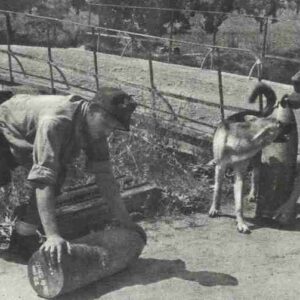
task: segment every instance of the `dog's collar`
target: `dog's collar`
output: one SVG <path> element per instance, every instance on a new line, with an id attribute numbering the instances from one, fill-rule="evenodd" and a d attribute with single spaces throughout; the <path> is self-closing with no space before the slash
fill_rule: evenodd
<path id="1" fill-rule="evenodd" d="M 287 105 L 288 105 L 288 100 L 289 96 L 290 95 L 286 94 L 282 96 L 280 100 L 279 98 L 275 103 L 273 107 L 274 108 L 278 108 L 280 105 L 284 107 Z"/>

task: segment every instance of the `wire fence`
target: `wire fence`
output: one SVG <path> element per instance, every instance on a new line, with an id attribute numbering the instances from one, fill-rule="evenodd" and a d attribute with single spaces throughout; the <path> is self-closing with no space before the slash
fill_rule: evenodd
<path id="1" fill-rule="evenodd" d="M 290 58 L 279 55 L 274 55 L 269 49 L 272 45 L 272 37 L 276 31 L 270 29 L 270 25 L 275 18 L 261 17 L 262 23 L 262 32 L 260 35 L 259 47 L 253 49 L 247 48 L 248 44 L 244 41 L 234 41 L 232 46 L 227 45 L 220 38 L 220 44 L 200 42 L 178 38 L 174 38 L 175 33 L 172 29 L 172 24 L 170 24 L 170 29 L 169 36 L 160 36 L 96 25 L 91 23 L 92 7 L 97 6 L 113 8 L 160 10 L 171 12 L 178 11 L 173 9 L 157 8 L 134 6 L 128 6 L 108 5 L 89 3 L 89 11 L 88 24 L 83 24 L 78 22 L 62 20 L 55 18 L 15 12 L 0 10 L 0 13 L 5 16 L 5 26 L 7 49 L 0 52 L 7 52 L 8 58 L 8 68 L 10 81 L 14 83 L 14 77 L 13 73 L 17 71 L 13 66 L 13 60 L 17 63 L 24 76 L 28 75 L 21 61 L 20 54 L 12 50 L 12 26 L 11 15 L 44 22 L 45 28 L 43 33 L 45 44 L 47 48 L 47 58 L 42 58 L 34 57 L 34 59 L 47 63 L 49 67 L 49 75 L 52 94 L 55 93 L 57 80 L 54 75 L 54 69 L 60 76 L 61 80 L 69 90 L 71 85 L 63 70 L 72 67 L 60 62 L 56 62 L 52 54 L 53 48 L 56 44 L 53 41 L 51 34 L 59 24 L 63 26 L 68 25 L 83 28 L 84 34 L 90 43 L 90 49 L 93 53 L 92 70 L 87 71 L 79 70 L 83 73 L 94 78 L 95 86 L 95 93 L 99 88 L 100 84 L 99 80 L 112 80 L 100 71 L 98 64 L 98 52 L 103 51 L 101 41 L 106 38 L 115 39 L 123 42 L 123 48 L 120 54 L 123 55 L 138 42 L 143 42 L 143 55 L 148 59 L 149 65 L 149 86 L 138 85 L 124 80 L 120 83 L 150 92 L 152 96 L 152 107 L 148 106 L 148 108 L 161 112 L 162 110 L 155 107 L 156 100 L 163 101 L 168 110 L 163 112 L 173 115 L 173 119 L 188 119 L 194 123 L 198 121 L 177 114 L 173 108 L 172 104 L 167 97 L 182 98 L 189 103 L 194 102 L 219 107 L 221 119 L 225 117 L 225 109 L 232 110 L 239 110 L 235 107 L 224 105 L 223 84 L 222 75 L 224 63 L 226 59 L 225 53 L 238 53 L 243 57 L 247 56 L 250 62 L 248 73 L 251 77 L 257 69 L 257 77 L 258 81 L 263 79 L 264 64 L 268 60 L 287 61 L 293 64 L 298 64 L 300 61 L 296 58 Z M 154 44 L 158 42 L 168 44 L 167 62 L 171 62 L 171 56 L 175 54 L 174 51 L 178 45 L 190 50 L 179 56 L 192 57 L 201 57 L 200 68 L 204 68 L 209 59 L 217 71 L 217 75 L 219 94 L 219 104 L 210 103 L 210 102 L 183 96 L 160 90 L 156 87 L 155 80 L 155 72 L 153 66 L 153 59 L 157 59 Z M 220 12 L 214 12 L 192 11 L 198 13 L 225 14 Z M 256 16 L 245 15 L 248 19 L 253 20 Z M 240 18 L 239 16 L 228 14 L 229 17 Z M 260 99 L 259 109 L 262 109 L 262 99 Z M 200 49 L 202 50 L 198 53 L 193 49 Z M 226 31 L 223 27 L 220 35 Z M 291 20 L 283 20 L 288 23 Z M 246 47 L 238 47 L 241 44 Z M 130 56 L 134 56 L 132 52 Z"/>

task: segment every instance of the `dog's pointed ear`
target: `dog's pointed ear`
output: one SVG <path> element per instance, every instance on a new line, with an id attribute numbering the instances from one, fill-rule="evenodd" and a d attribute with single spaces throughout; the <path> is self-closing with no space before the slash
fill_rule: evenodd
<path id="1" fill-rule="evenodd" d="M 255 121 L 259 118 L 258 117 L 251 115 L 246 115 L 244 118 L 246 122 L 253 121 Z"/>

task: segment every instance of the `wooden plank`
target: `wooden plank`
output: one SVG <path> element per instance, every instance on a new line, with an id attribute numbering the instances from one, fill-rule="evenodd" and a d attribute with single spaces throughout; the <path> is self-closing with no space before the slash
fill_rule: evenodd
<path id="1" fill-rule="evenodd" d="M 100 228 L 112 219 L 106 202 L 100 195 L 96 193 L 97 188 L 94 184 L 87 187 L 85 186 L 76 190 L 78 191 L 68 192 L 64 193 L 60 198 L 57 205 L 56 212 L 58 224 L 63 236 L 69 239 L 73 239 L 88 233 L 92 229 Z M 125 191 L 121 194 L 123 200 L 129 212 L 153 213 L 157 210 L 161 196 L 161 189 L 154 184 L 146 183 L 142 185 L 133 187 Z"/>

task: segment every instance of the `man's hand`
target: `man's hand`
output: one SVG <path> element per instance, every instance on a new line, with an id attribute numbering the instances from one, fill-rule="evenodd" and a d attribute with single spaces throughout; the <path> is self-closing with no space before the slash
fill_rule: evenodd
<path id="1" fill-rule="evenodd" d="M 63 239 L 61 236 L 57 235 L 52 235 L 54 236 L 49 236 L 45 242 L 44 242 L 40 248 L 40 252 L 41 251 L 46 255 L 46 259 L 50 262 L 52 266 L 56 266 L 61 263 L 62 252 L 67 251 L 68 254 L 71 254 L 71 248 L 69 242 Z"/>

